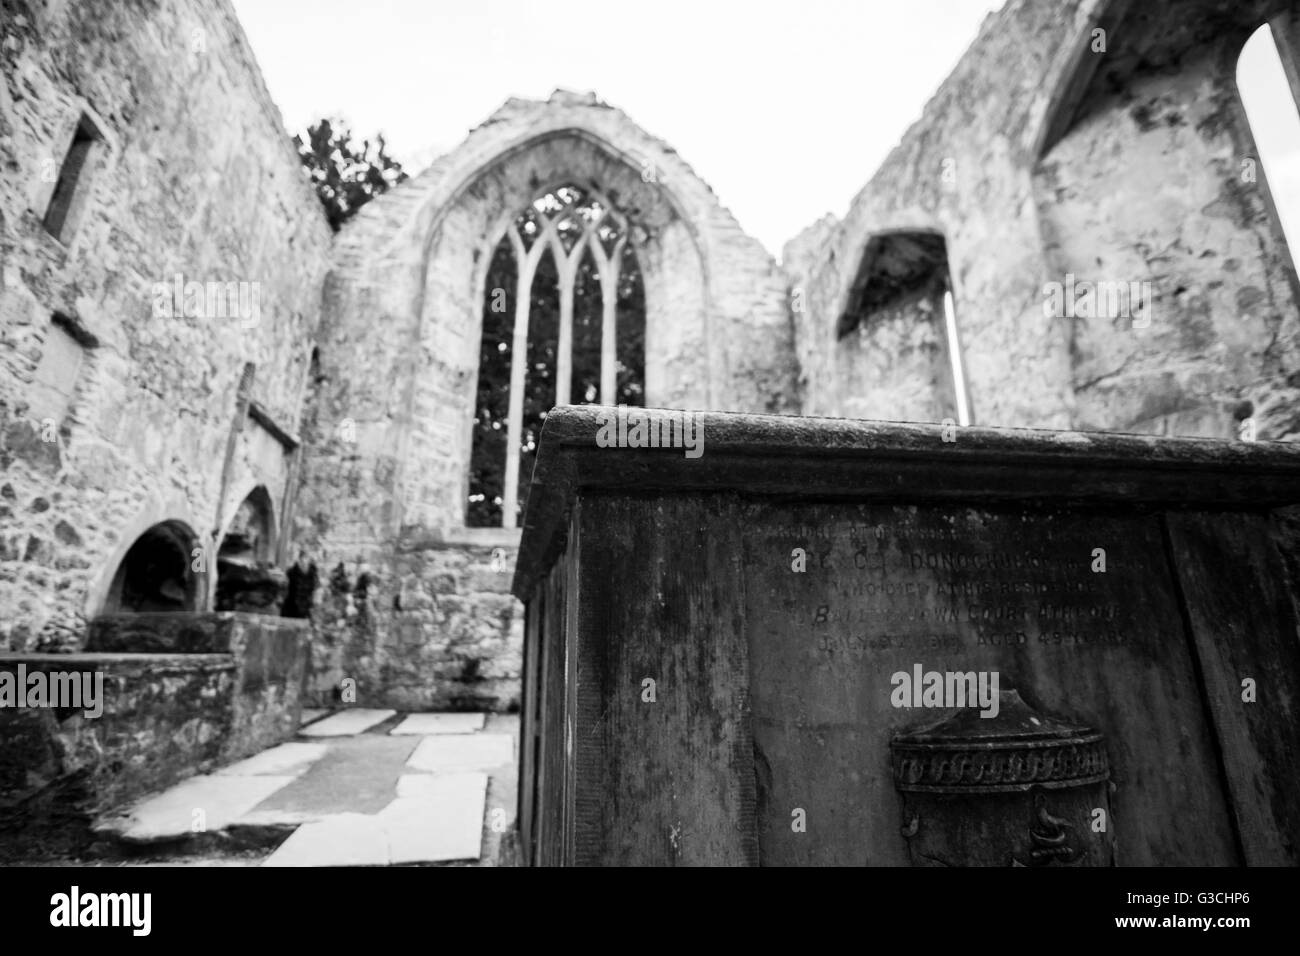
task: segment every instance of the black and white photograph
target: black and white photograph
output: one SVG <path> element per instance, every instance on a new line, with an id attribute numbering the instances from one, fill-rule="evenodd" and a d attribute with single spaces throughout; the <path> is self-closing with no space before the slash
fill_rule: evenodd
<path id="1" fill-rule="evenodd" d="M 1300 864 L 1300 283 L 1289 239 L 1300 241 L 1300 0 L 667 0 L 651 4 L 582 0 L 0 0 L 0 883 L 36 901 L 10 910 L 15 926 L 191 941 L 177 898 L 234 894 L 320 908 L 319 892 L 466 893 L 468 868 L 873 868 L 879 907 L 934 920 L 925 898 L 1024 893 L 1019 923 L 1117 937 L 1165 928 L 1227 941 L 1272 924 L 1251 889 Z M 547 883 L 523 874 L 500 894 L 545 895 Z M 1045 908 L 1066 894 L 1080 903 L 1060 928 Z"/>

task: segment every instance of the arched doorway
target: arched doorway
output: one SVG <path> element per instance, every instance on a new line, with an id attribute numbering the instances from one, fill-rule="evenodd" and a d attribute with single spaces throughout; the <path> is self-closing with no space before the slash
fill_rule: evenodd
<path id="1" fill-rule="evenodd" d="M 198 610 L 200 587 L 195 561 L 201 557 L 197 536 L 185 523 L 173 520 L 155 524 L 147 530 L 132 544 L 115 573 L 105 608 L 107 614 L 184 612 Z"/>

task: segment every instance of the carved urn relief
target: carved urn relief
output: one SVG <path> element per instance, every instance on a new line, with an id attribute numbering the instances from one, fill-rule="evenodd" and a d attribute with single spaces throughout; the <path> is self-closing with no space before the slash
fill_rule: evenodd
<path id="1" fill-rule="evenodd" d="M 891 743 L 894 781 L 904 806 L 902 831 L 914 866 L 1112 866 L 1114 841 L 1109 801 L 1109 768 L 1103 735 L 1096 730 L 1033 711 L 1013 688 L 1001 691 L 998 714 L 988 719 L 974 708 L 895 736 Z"/>

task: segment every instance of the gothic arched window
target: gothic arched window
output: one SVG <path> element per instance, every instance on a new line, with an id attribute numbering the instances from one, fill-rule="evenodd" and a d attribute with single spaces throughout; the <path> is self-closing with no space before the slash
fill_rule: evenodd
<path id="1" fill-rule="evenodd" d="M 542 193 L 509 224 L 488 267 L 469 484 L 468 525 L 516 527 L 522 514 L 541 426 L 550 407 L 567 404 L 644 405 L 645 292 L 630 236 L 635 226 L 610 201 L 578 186 L 566 185 Z"/>

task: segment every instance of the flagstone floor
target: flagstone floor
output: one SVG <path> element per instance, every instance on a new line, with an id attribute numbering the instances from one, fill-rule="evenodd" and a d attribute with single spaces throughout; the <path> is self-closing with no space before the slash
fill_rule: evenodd
<path id="1" fill-rule="evenodd" d="M 437 864 L 498 865 L 504 836 L 514 826 L 518 716 L 453 713 L 402 715 L 394 711 L 350 708 L 332 713 L 306 712 L 296 739 L 209 774 L 190 778 L 96 825 L 102 836 L 139 853 L 138 864 L 309 866 Z"/>

